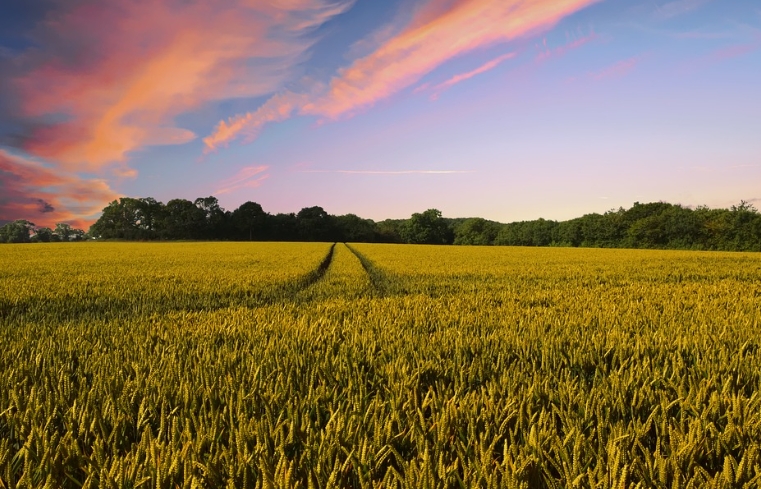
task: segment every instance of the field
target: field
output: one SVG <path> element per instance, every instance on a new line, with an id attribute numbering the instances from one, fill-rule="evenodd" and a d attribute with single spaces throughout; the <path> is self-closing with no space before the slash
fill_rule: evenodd
<path id="1" fill-rule="evenodd" d="M 761 254 L 573 249 L 500 248 L 310 243 L 183 243 L 179 244 L 75 243 L 1 246 L 0 255 L 0 488 L 385 487 L 730 488 L 761 487 Z"/>

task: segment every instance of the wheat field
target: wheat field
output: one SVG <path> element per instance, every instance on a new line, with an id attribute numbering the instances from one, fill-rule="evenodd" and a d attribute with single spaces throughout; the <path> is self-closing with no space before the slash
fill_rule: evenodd
<path id="1" fill-rule="evenodd" d="M 730 488 L 761 487 L 761 257 L 757 254 L 616 250 L 461 247 L 324 243 L 66 243 L 1 247 L 0 258 L 0 488 L 266 488 L 470 488 Z"/>

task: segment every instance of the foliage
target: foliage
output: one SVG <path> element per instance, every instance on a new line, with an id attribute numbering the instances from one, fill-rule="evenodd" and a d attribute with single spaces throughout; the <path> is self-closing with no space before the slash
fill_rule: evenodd
<path id="1" fill-rule="evenodd" d="M 481 218 L 471 218 L 465 220 L 456 227 L 454 233 L 455 233 L 454 244 L 459 245 L 493 245 L 500 231 L 501 224 Z"/>
<path id="2" fill-rule="evenodd" d="M 35 227 L 34 223 L 24 220 L 15 220 L 17 221 L 10 222 L 1 227 L 0 228 L 0 243 L 27 243 L 31 241 L 31 237 L 30 236 Z"/>
<path id="3" fill-rule="evenodd" d="M 79 245 L 7 246 L 0 255 L 0 343 L 0 487 L 117 488 L 152 487 L 409 487 L 619 488 L 758 487 L 761 482 L 761 312 L 761 258 L 755 254 L 655 251 L 504 248 L 305 243 L 87 243 Z"/>
<path id="4" fill-rule="evenodd" d="M 377 222 L 351 214 L 335 216 L 318 206 L 302 208 L 298 213 L 269 214 L 256 202 L 246 202 L 232 212 L 222 209 L 214 196 L 194 200 L 174 199 L 164 204 L 152 198 L 122 198 L 110 203 L 89 233 L 96 238 L 136 241 L 163 240 L 304 241 L 433 244 L 588 247 L 611 248 L 678 249 L 737 251 L 761 251 L 761 215 L 753 205 L 743 201 L 729 209 L 689 208 L 662 202 L 641 204 L 636 201 L 631 208 L 591 214 L 561 222 L 541 219 L 503 224 L 479 218 L 459 219 L 444 218 L 436 208 L 413 214 L 409 219 L 389 219 Z M 17 221 L 0 228 L 0 242 L 46 242 L 47 233 L 33 240 L 27 237 L 36 231 L 33 224 L 19 225 L 27 221 Z M 83 239 L 84 231 L 68 231 L 57 229 L 50 241 Z"/>
<path id="5" fill-rule="evenodd" d="M 406 243 L 415 244 L 452 244 L 454 237 L 451 229 L 443 218 L 441 212 L 436 209 L 429 209 L 422 213 L 414 213 L 401 227 L 400 232 L 402 240 Z"/>

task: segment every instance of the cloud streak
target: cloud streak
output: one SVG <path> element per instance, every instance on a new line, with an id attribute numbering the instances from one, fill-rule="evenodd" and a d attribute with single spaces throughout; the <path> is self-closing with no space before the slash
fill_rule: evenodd
<path id="1" fill-rule="evenodd" d="M 265 172 L 270 168 L 265 165 L 242 167 L 234 176 L 218 183 L 218 189 L 213 193 L 220 195 L 231 193 L 244 188 L 255 188 L 260 186 L 263 181 L 269 177 Z"/>
<path id="2" fill-rule="evenodd" d="M 51 227 L 60 222 L 66 222 L 80 228 L 86 228 L 95 220 L 94 215 L 101 211 L 106 204 L 120 196 L 103 179 L 83 179 L 76 175 L 48 167 L 32 160 L 13 155 L 0 148 L 0 221 L 9 221 L 19 219 L 29 219 L 37 225 Z"/>
<path id="3" fill-rule="evenodd" d="M 611 78 L 615 78 L 624 76 L 633 70 L 644 57 L 643 55 L 638 55 L 617 62 L 598 71 L 593 72 L 588 75 L 593 79 L 599 81 Z"/>
<path id="4" fill-rule="evenodd" d="M 710 52 L 706 55 L 686 63 L 681 66 L 680 71 L 688 73 L 705 68 L 709 66 L 729 60 L 747 55 L 761 49 L 761 35 L 757 34 L 754 39 L 748 42 L 740 44 L 736 44 L 717 49 Z"/>
<path id="5" fill-rule="evenodd" d="M 505 61 L 513 58 L 518 54 L 511 52 L 498 57 L 487 62 L 475 69 L 464 73 L 458 74 L 439 84 L 431 88 L 434 92 L 432 97 L 436 98 L 444 91 L 455 85 L 468 80 L 474 77 L 487 72 L 495 68 Z"/>
<path id="6" fill-rule="evenodd" d="M 565 17 L 599 1 L 593 0 L 427 0 L 404 29 L 387 39 L 368 55 L 357 59 L 337 73 L 320 93 L 310 95 L 306 102 L 297 107 L 284 105 L 290 114 L 313 115 L 325 120 L 333 120 L 352 116 L 420 81 L 423 77 L 455 57 L 549 29 Z M 261 115 L 256 112 L 240 115 L 218 125 L 214 132 L 204 140 L 208 150 L 223 146 L 251 128 L 256 132 L 271 119 L 271 113 L 265 110 Z"/>
<path id="7" fill-rule="evenodd" d="M 600 37 L 594 33 L 578 38 L 562 46 L 550 50 L 546 45 L 546 43 L 542 46 L 541 51 L 536 57 L 536 62 L 543 62 L 551 58 L 564 56 L 569 52 L 579 48 L 593 41 L 597 40 Z"/>
<path id="8" fill-rule="evenodd" d="M 712 0 L 674 0 L 656 8 L 655 17 L 659 20 L 667 20 L 682 15 L 686 14 L 695 10 L 710 2 Z"/>
<path id="9" fill-rule="evenodd" d="M 453 174 L 464 174 L 475 173 L 474 171 L 460 170 L 399 170 L 395 171 L 377 170 L 301 170 L 296 173 L 330 173 L 347 174 L 370 175 L 406 175 L 419 174 L 430 175 Z"/>
<path id="10" fill-rule="evenodd" d="M 30 131 L 21 138 L 24 151 L 62 165 L 72 171 L 96 171 L 114 162 L 124 162 L 130 153 L 147 146 L 184 144 L 197 138 L 193 132 L 176 124 L 175 120 L 179 115 L 219 100 L 266 95 L 277 91 L 293 74 L 293 68 L 302 61 L 313 40 L 310 34 L 321 24 L 346 10 L 352 3 L 346 0 L 291 0 L 284 2 L 265 0 L 198 0 L 191 2 L 172 0 L 137 2 L 130 0 L 84 0 L 70 3 L 58 2 L 58 10 L 51 12 L 31 35 L 40 49 L 31 49 L 16 58 L 12 84 L 21 115 Z"/>
<path id="11" fill-rule="evenodd" d="M 229 118 L 227 121 L 220 121 L 212 134 L 203 139 L 205 146 L 204 152 L 208 153 L 226 144 L 231 140 L 241 135 L 246 135 L 247 140 L 254 140 L 266 123 L 283 121 L 291 117 L 308 100 L 306 95 L 286 91 L 269 99 L 256 111 Z"/>

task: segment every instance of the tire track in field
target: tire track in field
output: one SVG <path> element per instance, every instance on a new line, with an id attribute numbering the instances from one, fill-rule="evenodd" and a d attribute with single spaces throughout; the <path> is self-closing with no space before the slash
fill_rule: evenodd
<path id="1" fill-rule="evenodd" d="M 222 294 L 211 303 L 193 307 L 193 300 L 181 307 L 156 303 L 140 308 L 128 299 L 122 298 L 105 298 L 103 302 L 77 303 L 69 296 L 59 300 L 29 301 L 13 303 L 4 298 L 0 298 L 0 319 L 10 322 L 39 321 L 50 321 L 50 317 L 45 317 L 45 311 L 50 310 L 57 311 L 56 321 L 78 320 L 89 317 L 94 317 L 108 320 L 125 316 L 145 316 L 180 311 L 204 311 L 209 312 L 232 307 L 241 307 L 254 308 L 285 301 L 294 301 L 299 294 L 322 279 L 332 264 L 336 243 L 332 243 L 327 253 L 317 267 L 292 281 L 276 284 L 270 290 L 256 291 L 238 291 L 228 295 Z M 199 296 L 198 303 L 202 303 Z"/>
<path id="2" fill-rule="evenodd" d="M 371 283 L 378 294 L 382 297 L 392 295 L 392 282 L 387 275 L 376 266 L 372 261 L 350 245 L 346 243 L 343 244 L 355 255 L 360 262 L 363 268 L 370 278 Z"/>
<path id="3" fill-rule="evenodd" d="M 310 272 L 305 276 L 296 281 L 295 286 L 292 291 L 294 295 L 321 280 L 327 272 L 333 260 L 336 243 L 333 243 L 330 247 L 329 251 L 320 263 L 317 268 Z"/>

